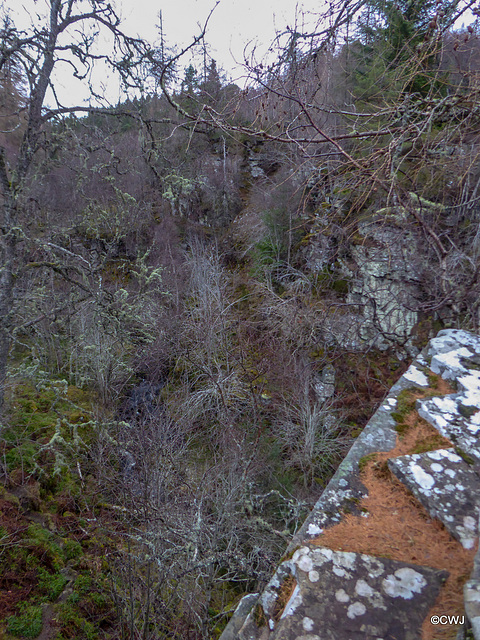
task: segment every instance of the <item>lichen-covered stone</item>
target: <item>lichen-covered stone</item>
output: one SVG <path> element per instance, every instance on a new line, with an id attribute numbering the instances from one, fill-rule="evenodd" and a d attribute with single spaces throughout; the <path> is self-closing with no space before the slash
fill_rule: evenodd
<path id="1" fill-rule="evenodd" d="M 405 373 L 404 377 L 407 381 L 412 382 L 416 385 L 423 387 L 429 387 L 429 382 L 428 378 L 424 372 L 418 367 L 413 363 Z"/>
<path id="2" fill-rule="evenodd" d="M 461 395 L 452 395 L 421 400 L 417 402 L 418 413 L 436 428 L 440 434 L 452 441 L 466 455 L 476 470 L 480 474 L 480 392 L 477 397 Z"/>
<path id="3" fill-rule="evenodd" d="M 374 638 L 402 638 L 406 640 L 418 640 L 423 620 L 434 602 L 447 573 L 429 568 L 356 553 L 336 551 L 324 547 L 304 546 L 295 552 L 290 562 L 297 584 L 283 610 L 275 620 L 269 620 L 270 633 L 268 637 L 272 640 L 290 640 L 313 636 L 320 640 L 346 638 L 352 640 Z"/>
<path id="4" fill-rule="evenodd" d="M 406 221 L 401 213 L 391 211 L 358 223 L 358 235 L 362 240 L 351 245 L 351 263 L 344 265 L 345 274 L 349 276 L 349 291 L 347 302 L 359 306 L 362 320 L 359 326 L 359 333 L 362 340 L 381 349 L 385 349 L 400 342 L 414 350 L 409 339 L 413 328 L 418 321 L 418 314 L 414 309 L 418 307 L 421 294 L 418 284 L 425 266 L 420 259 L 417 244 L 419 240 L 418 236 L 406 227 Z"/>
<path id="5" fill-rule="evenodd" d="M 222 640 L 235 640 L 240 630 L 244 623 L 245 619 L 252 609 L 258 599 L 259 593 L 254 593 L 252 594 L 248 594 L 241 599 L 227 627 L 222 635 Z"/>
<path id="6" fill-rule="evenodd" d="M 437 336 L 435 338 L 431 339 L 427 347 L 427 355 L 431 357 L 440 354 L 450 352 L 462 347 L 468 347 L 472 353 L 480 354 L 480 336 L 471 333 L 463 330 L 455 329 L 446 329 L 438 332 Z"/>
<path id="7" fill-rule="evenodd" d="M 478 516 L 480 509 L 480 478 L 470 466 L 452 449 L 443 449 L 420 454 L 408 455 L 389 460 L 388 465 L 393 472 L 412 492 L 432 516 L 439 519 L 456 539 L 460 541 L 465 548 L 473 548 L 478 535 Z"/>

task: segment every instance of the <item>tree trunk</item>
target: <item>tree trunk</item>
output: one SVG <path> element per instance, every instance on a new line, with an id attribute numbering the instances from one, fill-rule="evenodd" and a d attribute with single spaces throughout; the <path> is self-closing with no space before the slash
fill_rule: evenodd
<path id="1" fill-rule="evenodd" d="M 16 234 L 16 201 L 13 187 L 8 177 L 5 159 L 4 149 L 0 149 L 0 186 L 3 197 L 3 216 L 1 222 L 0 246 L 2 263 L 0 267 L 0 413 L 3 407 L 5 392 L 7 373 L 8 356 L 11 344 L 13 300 L 14 294 L 14 265 L 17 241 Z"/>
<path id="2" fill-rule="evenodd" d="M 16 247 L 16 241 L 15 228 L 12 222 L 15 218 L 15 206 L 8 202 L 4 204 L 4 225 L 2 225 L 2 264 L 0 270 L 0 413 L 3 407 L 6 386 L 7 372 L 8 356 L 11 344 L 12 324 L 13 320 L 12 315 L 14 287 L 14 263 Z"/>

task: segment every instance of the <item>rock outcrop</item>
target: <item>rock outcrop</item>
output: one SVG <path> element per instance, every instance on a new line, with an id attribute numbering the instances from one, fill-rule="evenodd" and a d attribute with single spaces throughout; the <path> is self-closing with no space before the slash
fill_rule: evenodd
<path id="1" fill-rule="evenodd" d="M 352 240 L 349 260 L 343 262 L 344 273 L 349 277 L 349 291 L 346 302 L 357 305 L 360 316 L 358 324 L 359 339 L 382 350 L 399 343 L 409 345 L 413 327 L 418 321 L 419 302 L 422 296 L 420 285 L 425 266 L 422 262 L 418 244 L 418 239 L 414 231 L 408 229 L 406 215 L 400 207 L 392 211 L 382 211 L 368 219 L 358 223 L 358 232 Z"/>

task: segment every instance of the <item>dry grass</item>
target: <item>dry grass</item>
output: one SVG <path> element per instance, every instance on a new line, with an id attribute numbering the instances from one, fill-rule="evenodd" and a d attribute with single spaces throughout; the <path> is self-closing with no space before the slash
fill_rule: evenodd
<path id="1" fill-rule="evenodd" d="M 297 582 L 294 577 L 291 575 L 286 577 L 281 586 L 279 592 L 278 596 L 275 603 L 275 609 L 272 616 L 275 622 L 279 621 L 295 589 Z"/>
<path id="2" fill-rule="evenodd" d="M 430 615 L 463 615 L 463 584 L 469 577 L 472 567 L 475 550 L 464 550 L 460 543 L 454 539 L 438 520 L 434 520 L 399 480 L 391 474 L 387 466 L 388 459 L 414 452 L 453 446 L 450 441 L 441 437 L 435 429 L 420 417 L 416 411 L 410 411 L 404 418 L 403 422 L 407 428 L 397 439 L 396 447 L 390 452 L 376 454 L 367 462 L 362 470 L 362 481 L 368 490 L 368 496 L 361 501 L 359 507 L 368 517 L 363 516 L 345 515 L 341 523 L 330 528 L 313 542 L 337 550 L 357 552 L 440 569 L 447 569 L 449 576 L 422 628 L 422 640 L 447 640 L 455 637 L 457 628 L 452 626 L 433 626 L 430 622 Z M 448 385 L 443 383 L 440 392 L 452 393 Z M 416 392 L 410 397 L 417 398 L 426 395 Z"/>

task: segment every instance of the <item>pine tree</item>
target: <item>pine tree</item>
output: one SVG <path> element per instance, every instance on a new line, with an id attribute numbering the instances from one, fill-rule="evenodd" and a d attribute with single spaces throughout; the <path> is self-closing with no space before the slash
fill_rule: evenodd
<path id="1" fill-rule="evenodd" d="M 434 88 L 438 89 L 433 81 L 434 72 L 437 64 L 437 54 L 440 41 L 441 23 L 447 21 L 453 10 L 454 3 L 445 3 L 446 9 L 436 0 L 369 0 L 358 22 L 358 37 L 353 46 L 353 80 L 354 92 L 358 97 L 367 99 L 377 96 L 379 100 L 407 93 L 425 95 Z"/>

